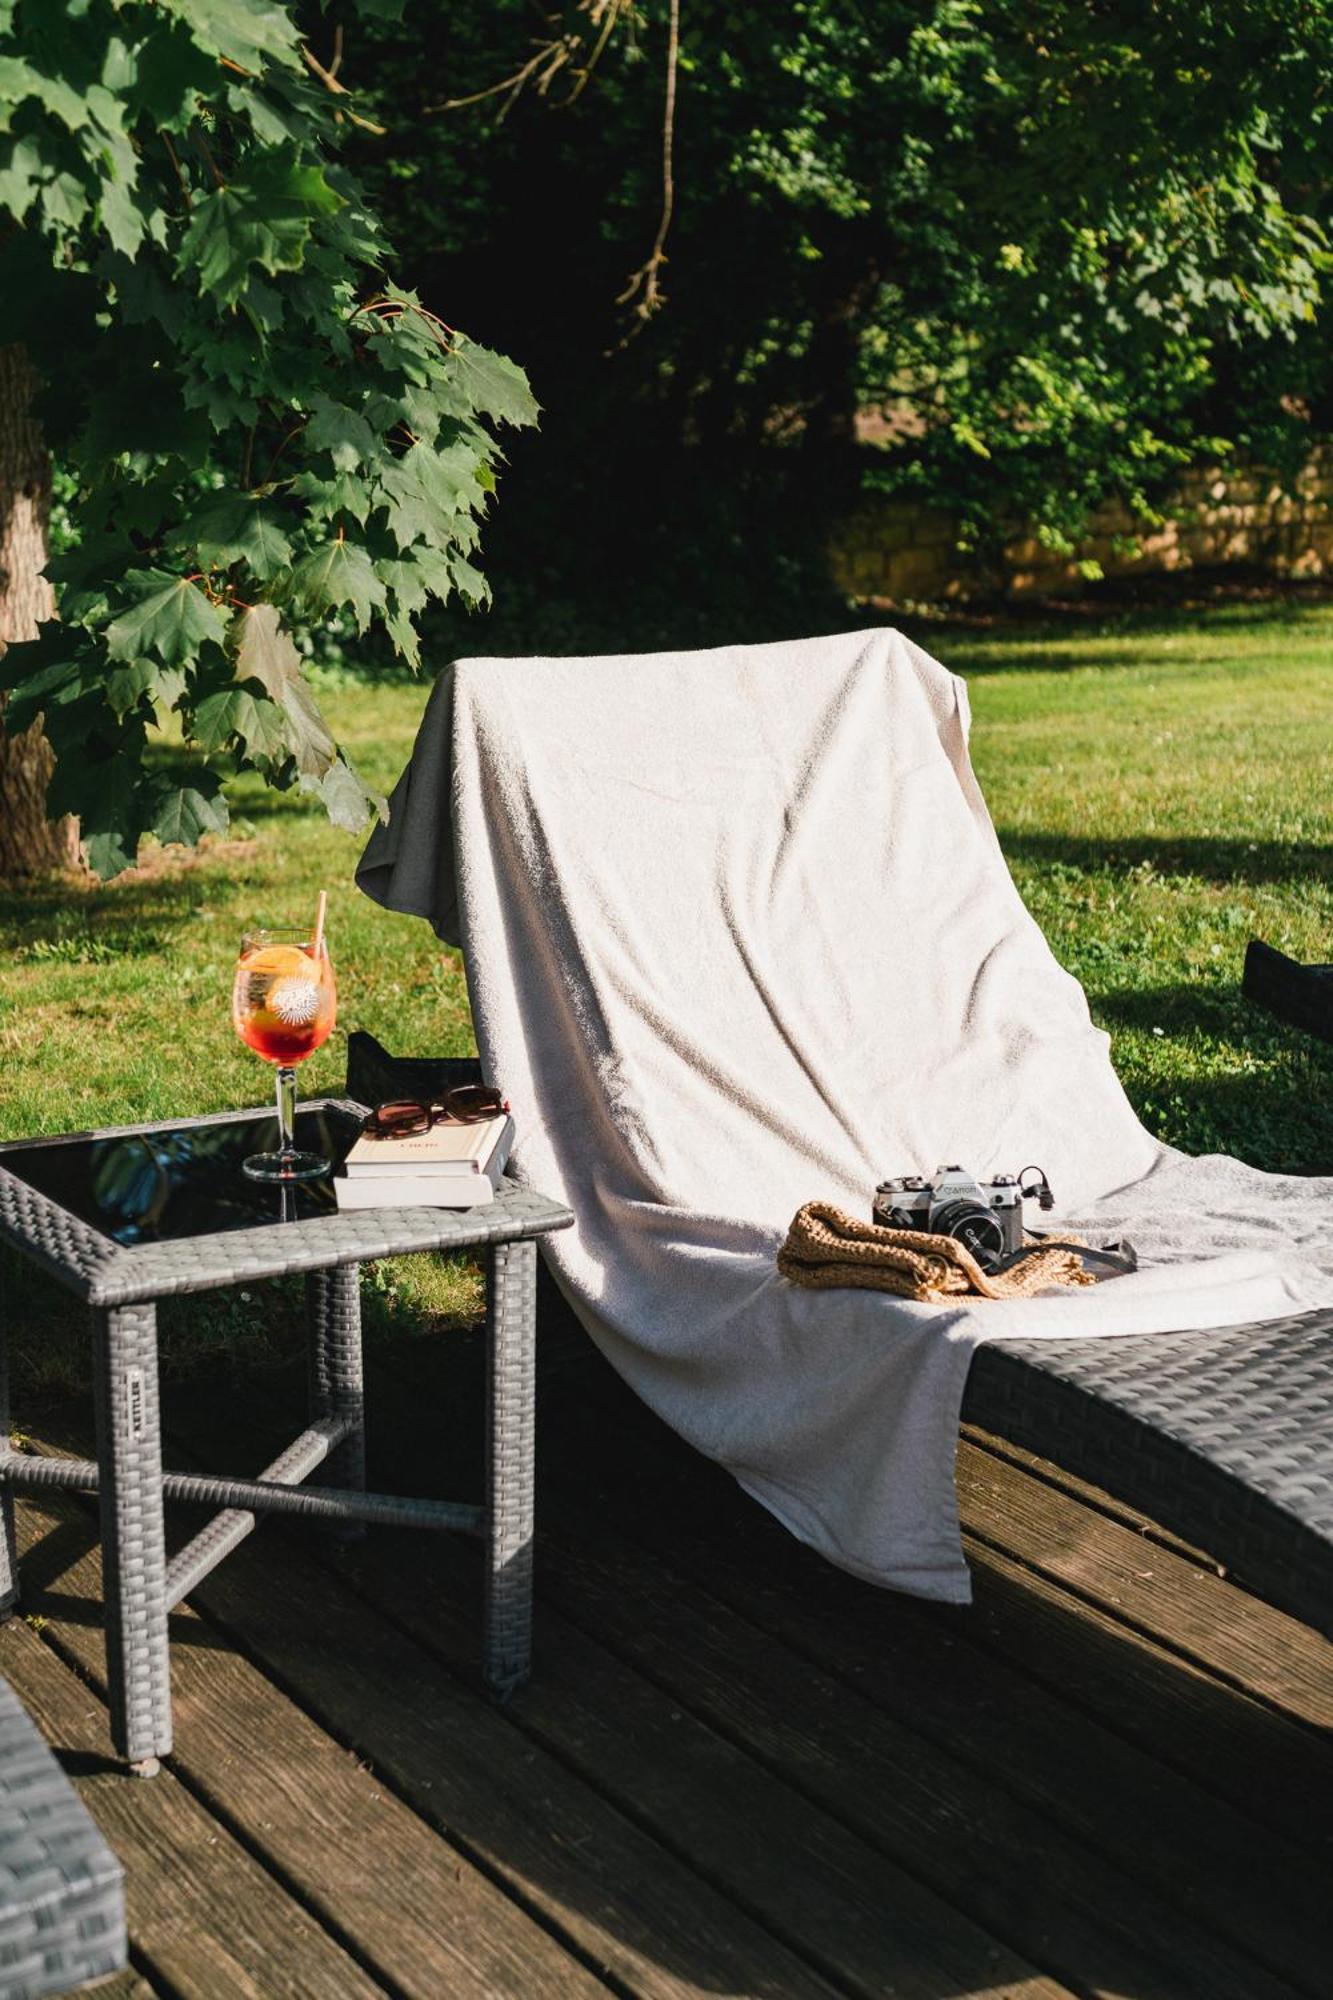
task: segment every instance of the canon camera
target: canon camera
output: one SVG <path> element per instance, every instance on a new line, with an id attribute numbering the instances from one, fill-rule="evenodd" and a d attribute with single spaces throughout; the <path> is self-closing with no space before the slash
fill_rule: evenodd
<path id="1" fill-rule="evenodd" d="M 1018 1175 L 997 1175 L 987 1182 L 979 1182 L 960 1166 L 941 1166 L 930 1179 L 909 1174 L 880 1182 L 874 1197 L 873 1220 L 879 1225 L 902 1230 L 923 1231 L 947 1235 L 962 1243 L 985 1272 L 995 1272 L 1024 1248 L 1023 1203 L 1025 1199 L 1036 1198 L 1044 1211 L 1052 1207 L 1053 1197 L 1043 1170 L 1028 1166 Z"/>

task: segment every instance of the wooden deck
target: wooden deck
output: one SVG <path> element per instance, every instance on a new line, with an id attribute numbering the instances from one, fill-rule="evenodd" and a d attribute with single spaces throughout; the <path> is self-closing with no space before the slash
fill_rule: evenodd
<path id="1" fill-rule="evenodd" d="M 28 1615 L 0 1631 L 0 1665 L 53 1741 L 127 1869 L 134 1969 L 107 1995 L 454 1999 L 487 1996 L 876 1996 L 1266 2000 L 1331 1991 L 1333 1650 L 1119 1508 L 993 1441 L 968 1437 L 958 1478 L 978 1601 L 970 1611 L 929 1608 L 863 1586 L 820 1563 L 640 1409 L 581 1340 L 558 1328 L 544 1343 L 537 1678 L 503 1713 L 477 1689 L 477 1551 L 452 1539 L 385 1530 L 342 1552 L 316 1533 L 266 1525 L 174 1620 L 175 1755 L 155 1782 L 133 1782 L 107 1764 L 97 1560 L 89 1511 L 69 1498 L 23 1504 Z M 376 1355 L 370 1406 L 373 1478 L 387 1488 L 459 1495 L 479 1480 L 479 1356 L 473 1339 L 408 1337 Z M 254 1469 L 300 1420 L 297 1368 L 260 1421 L 225 1380 L 167 1397 L 168 1460 Z M 44 1449 L 86 1448 L 83 1407 L 29 1425 Z"/>

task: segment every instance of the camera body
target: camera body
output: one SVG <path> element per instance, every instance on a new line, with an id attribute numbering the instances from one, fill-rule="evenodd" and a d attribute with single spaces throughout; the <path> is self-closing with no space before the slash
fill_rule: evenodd
<path id="1" fill-rule="evenodd" d="M 1022 1203 L 1026 1195 L 1038 1195 L 1044 1208 L 1051 1206 L 1051 1195 L 1043 1173 L 1039 1185 L 1023 1186 L 1023 1179 L 1034 1169 L 1024 1169 L 1022 1176 L 999 1175 L 982 1184 L 959 1165 L 941 1166 L 931 1178 L 913 1175 L 886 1179 L 876 1189 L 872 1213 L 874 1222 L 883 1227 L 946 1234 L 964 1245 L 984 1271 L 993 1272 L 1024 1246 Z"/>

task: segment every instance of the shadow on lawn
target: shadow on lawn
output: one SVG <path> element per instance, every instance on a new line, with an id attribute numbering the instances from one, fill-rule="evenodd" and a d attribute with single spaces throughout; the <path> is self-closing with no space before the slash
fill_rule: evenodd
<path id="1" fill-rule="evenodd" d="M 1304 1177 L 1333 1176 L 1333 1115 L 1309 1104 L 1309 1083 L 1292 1078 L 1276 1090 L 1266 1078 L 1237 1078 L 1225 1084 L 1187 1079 L 1141 1080 L 1126 1072 L 1121 1079 L 1142 1122 L 1165 1143 L 1195 1156 L 1223 1153 L 1263 1172 Z"/>
<path id="2" fill-rule="evenodd" d="M 1177 666 L 1197 659 L 1202 644 L 1215 635 L 1219 659 L 1227 655 L 1231 638 L 1253 627 L 1280 625 L 1298 636 L 1302 625 L 1314 632 L 1327 618 L 1331 597 L 1324 586 L 1310 593 L 1261 590 L 1249 601 L 1230 593 L 1214 579 L 1212 587 L 1182 592 L 1178 587 L 1146 597 L 1114 589 L 1089 592 L 1086 598 L 976 607 L 972 614 L 929 619 L 881 614 L 955 671 L 967 675 L 1066 671 L 1089 666 L 1144 669 Z M 1107 642 L 1132 642 L 1143 649 L 1142 656 L 1098 654 L 1097 649 Z M 1182 635 L 1190 642 L 1189 654 L 1178 649 Z"/>
<path id="3" fill-rule="evenodd" d="M 121 940 L 125 952 L 148 949 L 162 940 L 148 941 L 148 928 L 183 924 L 210 910 L 221 891 L 229 894 L 250 881 L 264 878 L 264 862 L 255 843 L 247 841 L 207 848 L 161 864 L 153 855 L 148 863 L 106 884 L 87 878 L 51 875 L 0 888 L 0 930 L 22 945 L 43 934 L 81 938 L 94 935 L 104 940 Z"/>
<path id="4" fill-rule="evenodd" d="M 1123 872 L 1147 867 L 1158 875 L 1191 877 L 1224 885 L 1265 882 L 1325 881 L 1333 887 L 1333 847 L 1310 842 L 1253 841 L 1205 836 L 1134 836 L 1095 838 L 1000 828 L 996 828 L 1007 861 L 1042 867 L 1056 864 L 1086 872 Z"/>
<path id="5" fill-rule="evenodd" d="M 1173 1037 L 1197 1033 L 1245 1048 L 1268 1060 L 1296 1046 L 1307 1047 L 1314 1053 L 1315 1045 L 1241 996 L 1238 970 L 1235 985 L 1177 984 L 1159 987 L 1087 988 L 1093 1013 L 1103 1026 L 1150 1031 L 1158 1029 Z"/>

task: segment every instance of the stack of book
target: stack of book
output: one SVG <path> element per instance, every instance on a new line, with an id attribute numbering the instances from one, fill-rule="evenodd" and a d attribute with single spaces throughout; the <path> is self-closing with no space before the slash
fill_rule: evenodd
<path id="1" fill-rule="evenodd" d="M 385 1139 L 363 1133 L 353 1144 L 334 1183 L 339 1209 L 421 1206 L 463 1208 L 489 1203 L 494 1200 L 514 1139 L 514 1122 L 506 1112 L 492 1118 L 468 1124 L 437 1122 L 429 1131 Z"/>

